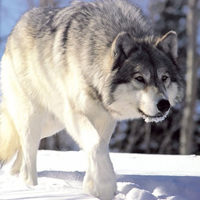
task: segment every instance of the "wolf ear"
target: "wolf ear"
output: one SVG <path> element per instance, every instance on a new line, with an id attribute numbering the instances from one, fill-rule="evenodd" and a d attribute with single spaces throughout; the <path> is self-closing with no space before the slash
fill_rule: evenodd
<path id="1" fill-rule="evenodd" d="M 176 60 L 178 55 L 177 56 L 178 48 L 178 43 L 177 36 L 176 32 L 172 31 L 170 31 L 157 41 L 157 42 L 156 46 L 164 52 L 164 53 L 169 54 L 171 55 L 174 60 Z"/>
<path id="2" fill-rule="evenodd" d="M 133 41 L 130 35 L 126 32 L 122 32 L 120 33 L 119 33 L 113 42 L 111 48 L 111 56 L 114 61 L 113 66 L 113 70 L 120 66 L 125 60 L 125 59 L 129 57 L 130 53 L 133 48 Z"/>

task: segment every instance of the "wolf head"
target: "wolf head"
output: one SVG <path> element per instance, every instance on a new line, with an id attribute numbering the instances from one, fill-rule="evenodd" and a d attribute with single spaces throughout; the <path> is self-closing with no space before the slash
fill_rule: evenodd
<path id="1" fill-rule="evenodd" d="M 146 122 L 155 121 L 155 122 L 162 121 L 167 115 L 170 109 L 170 107 L 181 101 L 184 95 L 184 81 L 180 71 L 176 63 L 177 55 L 177 36 L 175 32 L 171 31 L 167 33 L 167 34 L 160 38 L 150 37 L 138 39 L 131 36 L 126 32 L 119 33 L 112 44 L 111 50 L 112 66 L 112 80 L 110 84 L 111 95 L 109 104 L 107 108 L 115 118 L 119 120 L 143 117 Z"/>

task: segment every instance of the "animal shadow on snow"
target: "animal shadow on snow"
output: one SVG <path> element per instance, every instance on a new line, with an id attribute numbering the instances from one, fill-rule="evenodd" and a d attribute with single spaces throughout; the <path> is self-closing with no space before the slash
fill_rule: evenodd
<path id="1" fill-rule="evenodd" d="M 42 172 L 38 172 L 38 177 L 40 178 L 44 177 L 49 178 L 61 179 L 67 181 L 78 181 L 83 182 L 83 179 L 85 175 L 85 172 L 80 172 L 76 171 L 72 172 L 58 171 L 40 171 Z"/>
<path id="2" fill-rule="evenodd" d="M 200 183 L 200 177 L 186 176 L 175 176 L 155 175 L 117 175 L 117 182 L 120 183 L 127 183 L 127 187 L 129 182 L 134 184 L 134 186 L 132 187 L 148 191 L 151 193 L 156 194 L 161 197 L 174 196 L 182 194 L 181 195 L 181 197 L 192 200 L 196 200 L 199 199 L 200 195 L 200 191 L 199 187 Z M 131 187 L 126 188 L 129 190 L 130 188 Z M 126 193 L 128 192 L 127 190 Z"/>

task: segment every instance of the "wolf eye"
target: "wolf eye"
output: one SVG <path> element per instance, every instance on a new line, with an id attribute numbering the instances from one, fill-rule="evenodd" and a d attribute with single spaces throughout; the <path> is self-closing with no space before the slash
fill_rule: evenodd
<path id="1" fill-rule="evenodd" d="M 168 76 L 164 75 L 163 74 L 162 79 L 163 82 L 167 80 L 168 78 Z"/>
<path id="2" fill-rule="evenodd" d="M 139 76 L 135 78 L 138 82 L 146 83 L 145 82 L 145 81 L 143 77 L 141 76 Z"/>

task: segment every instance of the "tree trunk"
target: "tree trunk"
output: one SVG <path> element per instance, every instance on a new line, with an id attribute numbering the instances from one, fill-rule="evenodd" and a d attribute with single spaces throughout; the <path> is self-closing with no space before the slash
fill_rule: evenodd
<path id="1" fill-rule="evenodd" d="M 193 117 L 195 109 L 195 105 L 197 92 L 197 61 L 196 63 L 197 57 L 197 50 L 196 52 L 197 47 L 196 42 L 197 44 L 197 36 L 198 14 L 197 10 L 198 6 L 198 0 L 190 0 L 192 1 L 188 1 L 188 9 L 186 26 L 187 40 L 188 40 L 187 45 L 187 56 L 186 60 L 187 68 L 186 80 L 187 82 L 185 102 L 185 108 L 183 114 L 181 131 L 180 140 L 180 154 L 191 154 L 192 152 L 192 144 L 194 129 L 194 122 Z"/>

